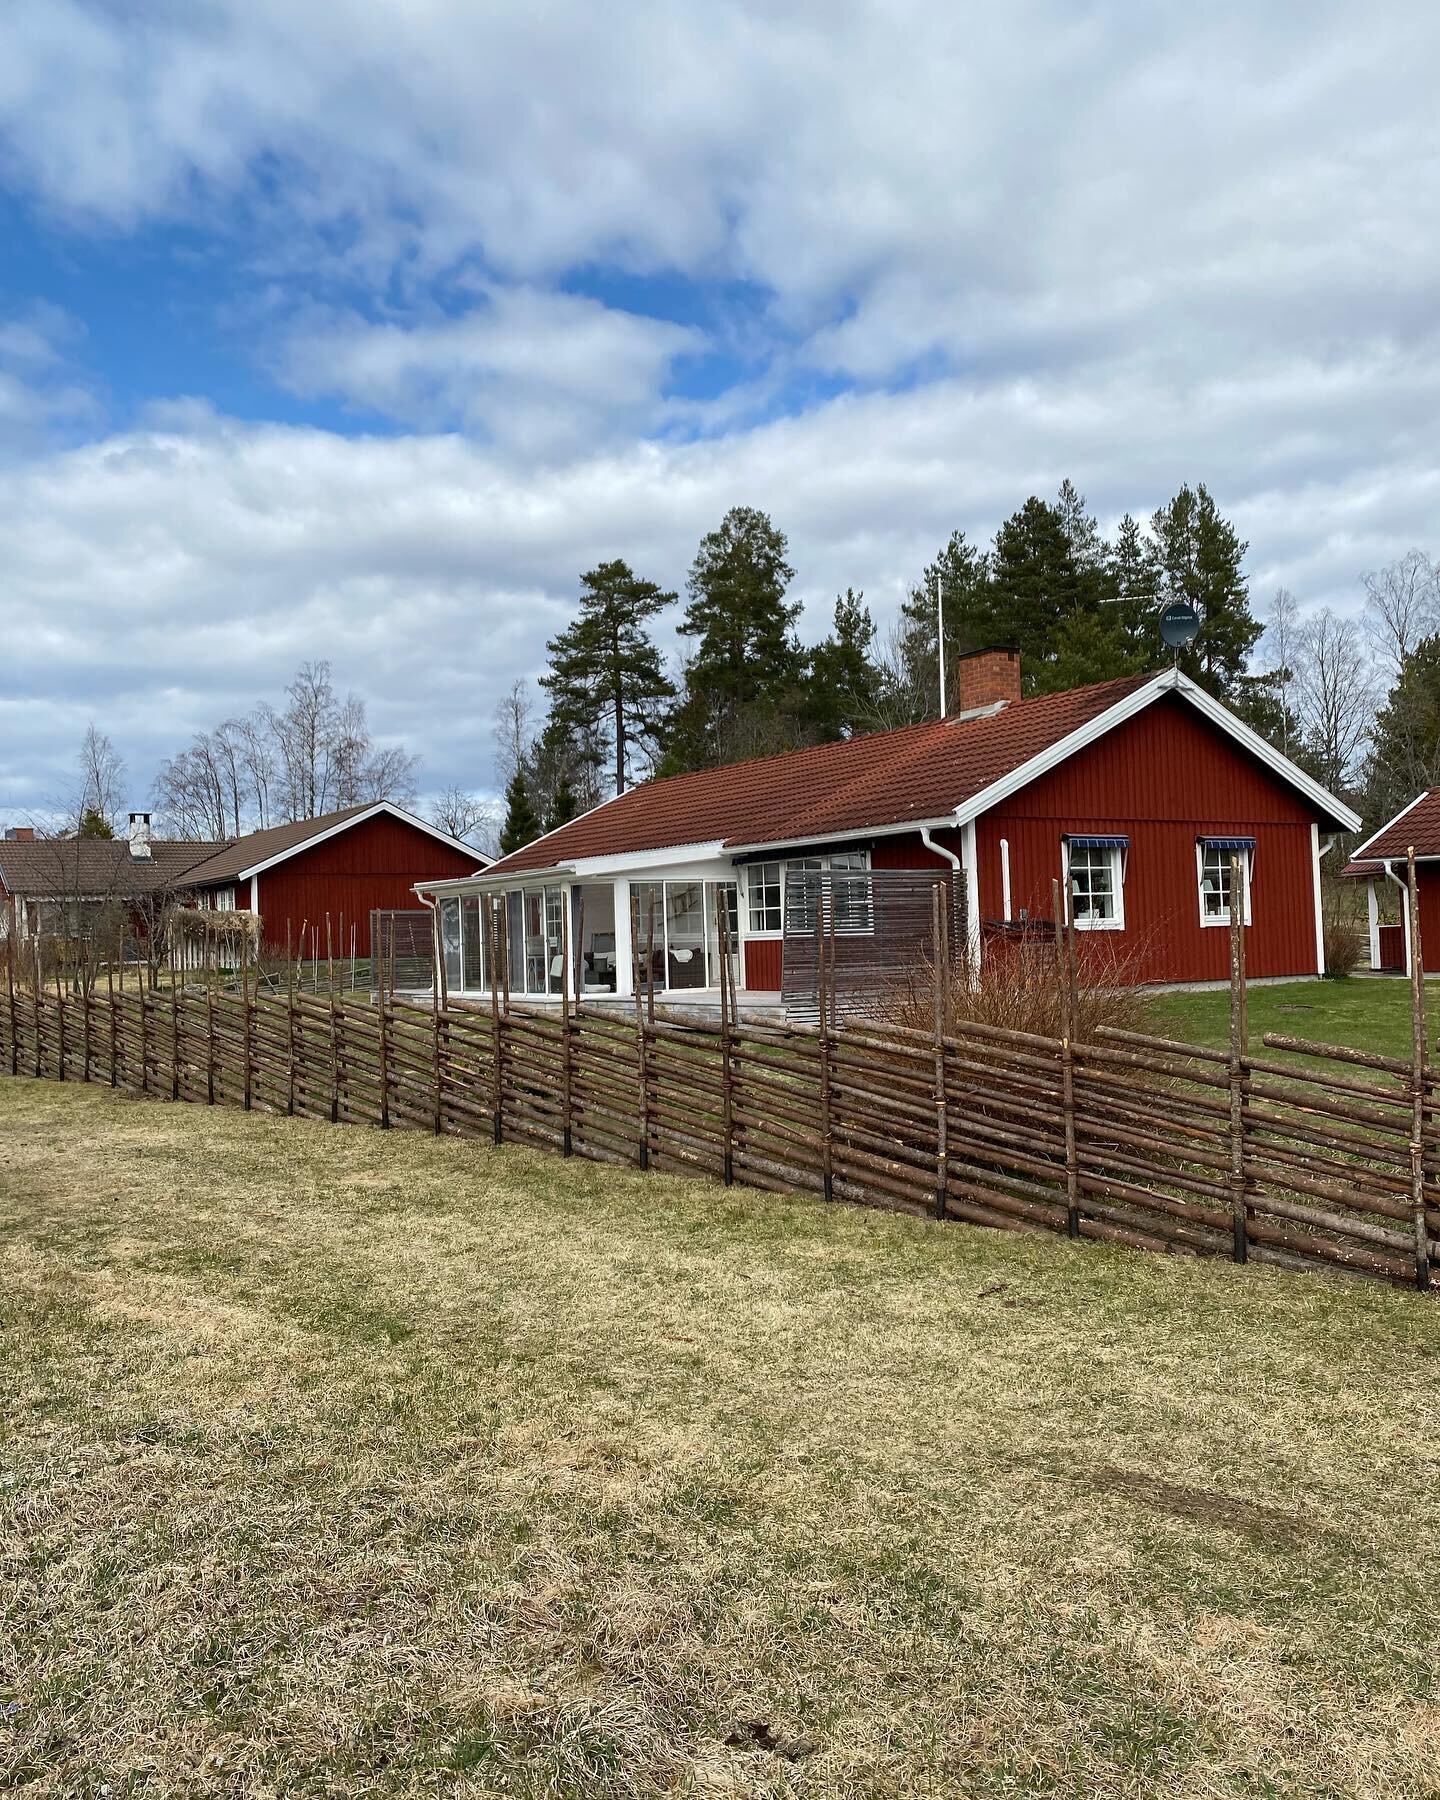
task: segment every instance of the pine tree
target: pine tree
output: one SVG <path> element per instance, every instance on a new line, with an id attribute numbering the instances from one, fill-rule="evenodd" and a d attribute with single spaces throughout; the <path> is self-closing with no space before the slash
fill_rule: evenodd
<path id="1" fill-rule="evenodd" d="M 77 838 L 89 840 L 111 840 L 116 836 L 108 818 L 92 805 L 86 807 L 79 819 L 75 834 Z"/>
<path id="2" fill-rule="evenodd" d="M 1057 686 L 1060 673 L 1056 666 L 1063 624 L 1095 598 L 1093 585 L 1088 583 L 1076 560 L 1061 510 L 1033 496 L 997 530 L 991 562 L 991 608 L 998 641 L 1016 645 L 1021 650 L 1023 678 L 1027 692 L 1047 692 Z"/>
<path id="3" fill-rule="evenodd" d="M 1403 660 L 1400 674 L 1375 718 L 1365 778 L 1365 810 L 1367 827 L 1372 830 L 1390 818 L 1419 793 L 1440 784 L 1440 635 L 1423 639 Z"/>
<path id="4" fill-rule="evenodd" d="M 947 683 L 952 706 L 955 692 L 954 669 L 958 657 L 996 641 L 990 599 L 988 558 L 970 544 L 964 532 L 956 529 L 902 604 L 899 628 L 893 643 L 892 693 L 886 696 L 887 723 L 897 724 L 939 717 L 938 598 L 943 589 Z"/>
<path id="5" fill-rule="evenodd" d="M 786 559 L 787 540 L 764 512 L 737 506 L 728 512 L 720 527 L 703 538 L 688 578 L 689 604 L 678 629 L 697 644 L 686 668 L 684 698 L 672 722 L 665 765 L 668 772 L 726 762 L 747 737 L 751 723 L 742 716 L 756 708 L 762 714 L 795 688 L 804 664 L 792 630 L 801 608 L 784 597 L 795 572 Z"/>
<path id="6" fill-rule="evenodd" d="M 502 857 L 522 848 L 540 836 L 542 828 L 531 799 L 525 769 L 517 768 L 506 789 L 506 817 L 500 834 L 499 845 Z"/>
<path id="7" fill-rule="evenodd" d="M 1139 523 L 1128 512 L 1122 517 L 1107 555 L 1110 588 L 1118 630 L 1127 660 L 1136 671 L 1162 667 L 1169 656 L 1159 635 L 1160 606 L 1154 560 Z"/>
<path id="8" fill-rule="evenodd" d="M 1241 565 L 1248 546 L 1219 512 L 1203 483 L 1193 490 L 1187 485 L 1151 517 L 1151 555 L 1157 591 L 1167 600 L 1187 600 L 1195 607 L 1202 624 L 1196 640 L 1180 652 L 1179 662 L 1184 671 L 1219 698 L 1238 696 L 1249 656 L 1263 629 L 1249 607 L 1248 586 Z"/>
<path id="9" fill-rule="evenodd" d="M 861 594 L 849 589 L 836 599 L 833 632 L 810 650 L 808 678 L 805 689 L 806 737 L 814 742 L 850 737 L 873 722 L 881 674 L 873 658 L 875 626 Z"/>
<path id="10" fill-rule="evenodd" d="M 589 738 L 605 732 L 610 740 L 615 793 L 623 793 L 630 780 L 630 751 L 635 743 L 655 743 L 663 728 L 668 704 L 676 691 L 663 670 L 659 650 L 645 629 L 646 622 L 678 598 L 653 582 L 637 577 L 626 562 L 618 559 L 599 565 L 582 576 L 579 618 L 547 645 L 552 670 L 540 682 L 551 693 L 552 715 L 561 726 Z"/>

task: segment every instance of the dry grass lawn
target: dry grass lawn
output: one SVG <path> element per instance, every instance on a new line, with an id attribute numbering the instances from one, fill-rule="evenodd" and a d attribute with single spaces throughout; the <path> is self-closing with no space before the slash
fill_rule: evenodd
<path id="1" fill-rule="evenodd" d="M 0 1787 L 68 1796 L 1423 1795 L 1440 1787 L 1438 1311 L 1415 1293 L 985 1233 L 463 1143 L 117 1099 L 105 1090 L 0 1079 L 0 1558 Z"/>

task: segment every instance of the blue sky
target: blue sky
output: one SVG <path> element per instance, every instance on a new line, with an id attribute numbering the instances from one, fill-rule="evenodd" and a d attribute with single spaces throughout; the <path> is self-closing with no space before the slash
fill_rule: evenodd
<path id="1" fill-rule="evenodd" d="M 201 728 L 279 692 L 299 660 L 327 656 L 382 730 L 423 755 L 426 788 L 493 786 L 492 712 L 512 680 L 533 680 L 585 567 L 614 554 L 678 589 L 699 537 L 735 502 L 763 506 L 789 534 L 807 636 L 822 631 L 836 591 L 862 587 L 884 629 L 906 585 L 955 525 L 983 539 L 1026 497 L 1072 478 L 1107 524 L 1203 479 L 1243 532 L 1257 611 L 1283 583 L 1308 607 L 1358 608 L 1360 575 L 1414 546 L 1440 551 L 1433 424 L 1440 395 L 1433 232 L 1440 139 L 1430 86 L 1440 26 L 1425 6 L 1017 4 L 1000 10 L 899 4 L 534 6 L 433 0 L 402 9 L 353 0 L 15 0 L 0 13 L 0 521 L 7 548 L 0 675 L 0 821 L 64 798 L 79 737 L 92 719 L 115 738 L 140 801 L 160 759 Z"/>

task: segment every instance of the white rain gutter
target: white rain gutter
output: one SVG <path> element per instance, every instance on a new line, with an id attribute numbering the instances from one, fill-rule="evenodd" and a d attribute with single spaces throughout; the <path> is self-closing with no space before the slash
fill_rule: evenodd
<path id="1" fill-rule="evenodd" d="M 1403 897 L 1402 904 L 1402 919 L 1404 932 L 1406 975 L 1413 974 L 1413 953 L 1408 884 L 1395 873 L 1393 858 L 1383 858 L 1382 866 L 1390 880 L 1400 889 Z"/>

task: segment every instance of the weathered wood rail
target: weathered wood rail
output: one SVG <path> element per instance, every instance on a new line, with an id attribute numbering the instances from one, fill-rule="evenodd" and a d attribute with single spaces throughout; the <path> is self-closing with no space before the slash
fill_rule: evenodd
<path id="1" fill-rule="evenodd" d="M 437 999 L 429 1007 L 353 997 L 161 985 L 71 992 L 9 977 L 0 1001 L 0 1069 L 12 1076 L 103 1083 L 136 1095 L 531 1144 L 600 1161 L 676 1170 L 1008 1229 L 1045 1230 L 1151 1250 L 1252 1259 L 1297 1269 L 1338 1269 L 1426 1286 L 1440 1250 L 1440 1109 L 1425 1049 L 1423 989 L 1412 983 L 1416 1052 L 1411 1061 L 1269 1037 L 1270 1055 L 1251 1055 L 1244 1037 L 1243 945 L 1238 945 L 1227 1051 L 1116 1031 L 1088 1043 L 946 1022 L 939 1001 L 933 1033 L 847 1020 L 800 1026 L 739 1012 L 732 997 L 712 1019 L 567 1003 L 549 1010 Z M 1280 1052 L 1322 1057 L 1325 1066 L 1298 1074 Z"/>

